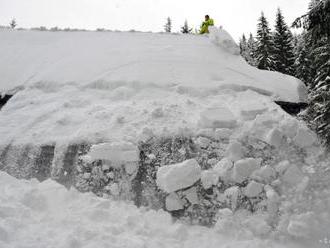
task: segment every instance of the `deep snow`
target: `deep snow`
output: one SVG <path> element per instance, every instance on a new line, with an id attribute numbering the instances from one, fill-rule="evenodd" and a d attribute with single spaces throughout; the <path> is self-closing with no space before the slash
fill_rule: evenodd
<path id="1" fill-rule="evenodd" d="M 140 209 L 129 203 L 118 202 L 100 198 L 90 193 L 82 194 L 73 189 L 69 191 L 64 187 L 50 180 L 40 183 L 35 180 L 30 181 L 18 180 L 0 171 L 0 247 L 5 248 L 56 248 L 76 248 L 83 247 L 94 248 L 98 247 L 125 248 L 164 248 L 168 247 L 175 248 L 204 248 L 258 248 L 279 248 L 318 247 L 318 241 L 305 244 L 288 240 L 281 242 L 255 237 L 253 233 L 253 226 L 260 225 L 257 218 L 253 219 L 243 214 L 242 218 L 246 221 L 239 224 L 231 220 L 231 214 L 222 212 L 222 219 L 227 222 L 224 228 L 221 223 L 213 229 L 197 226 L 187 226 L 178 222 L 174 223 L 170 215 L 163 211 L 156 211 Z M 307 246 L 314 243 L 316 246 Z"/>
<path id="2" fill-rule="evenodd" d="M 46 32 L 24 31 L 0 31 L 0 92 L 18 91 L 0 112 L 0 151 L 2 155 L 8 146 L 13 149 L 17 146 L 49 144 L 55 144 L 55 155 L 52 170 L 58 169 L 56 162 L 61 160 L 68 145 L 87 142 L 94 145 L 84 159 L 91 161 L 102 159 L 114 162 L 136 162 L 138 158 L 137 143 L 156 136 L 186 135 L 195 137 L 199 147 L 207 149 L 217 140 L 224 152 L 221 160 L 208 161 L 211 169 L 200 171 L 199 167 L 188 162 L 169 166 L 159 170 L 158 186 L 170 193 L 165 200 L 169 211 L 182 208 L 183 204 L 174 191 L 191 185 L 199 179 L 206 190 L 222 180 L 227 188 L 219 194 L 219 201 L 231 202 L 232 209 L 219 210 L 217 223 L 213 229 L 173 223 L 168 213 L 135 208 L 132 204 L 97 198 L 90 194 L 81 194 L 73 189 L 69 191 L 49 179 L 42 183 L 15 180 L 4 173 L 0 173 L 0 241 L 7 247 L 220 247 L 325 247 L 319 240 L 328 237 L 330 198 L 327 167 L 329 162 L 315 134 L 308 129 L 304 123 L 291 117 L 275 104 L 274 100 L 297 102 L 306 100 L 305 88 L 298 79 L 273 72 L 260 71 L 246 64 L 237 53 L 237 47 L 225 30 L 213 30 L 210 36 L 177 35 L 142 33 Z M 268 209 L 251 213 L 247 211 L 235 211 L 238 200 L 241 196 L 261 198 L 260 207 Z M 198 204 L 196 188 L 184 191 L 189 202 Z M 20 165 L 15 153 L 5 162 L 14 169 Z M 119 195 L 118 184 L 107 185 L 112 195 Z M 182 180 L 182 172 L 192 176 L 187 180 Z M 261 148 L 249 149 L 262 143 Z M 240 185 L 247 180 L 248 185 Z"/>

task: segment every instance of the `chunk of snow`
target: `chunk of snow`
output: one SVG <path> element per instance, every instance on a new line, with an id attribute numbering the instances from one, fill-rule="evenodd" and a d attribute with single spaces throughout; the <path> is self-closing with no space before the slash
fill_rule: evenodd
<path id="1" fill-rule="evenodd" d="M 214 158 L 210 159 L 207 161 L 207 165 L 208 164 L 212 166 L 215 166 L 213 165 L 217 164 L 218 160 Z"/>
<path id="2" fill-rule="evenodd" d="M 278 148 L 281 146 L 284 141 L 284 136 L 282 132 L 277 128 L 275 128 L 273 129 L 267 133 L 264 141 L 270 145 L 275 147 Z"/>
<path id="3" fill-rule="evenodd" d="M 204 111 L 200 114 L 200 119 L 199 124 L 201 127 L 208 128 L 232 128 L 237 125 L 235 124 L 237 123 L 236 119 L 233 114 L 228 108 L 223 106 L 224 107 L 212 108 L 208 109 Z"/>
<path id="4" fill-rule="evenodd" d="M 239 47 L 231 36 L 228 32 L 221 28 L 217 28 L 213 26 L 211 26 L 209 27 L 210 37 L 211 41 L 216 45 L 220 47 L 224 50 L 231 54 L 235 55 L 239 55 L 240 54 L 240 50 Z"/>
<path id="5" fill-rule="evenodd" d="M 182 201 L 176 193 L 170 193 L 166 198 L 165 202 L 166 206 L 166 210 L 171 211 L 175 211 L 180 210 L 184 208 L 184 205 Z"/>
<path id="6" fill-rule="evenodd" d="M 231 204 L 232 210 L 234 210 L 238 207 L 237 206 L 238 199 L 241 193 L 240 188 L 238 186 L 234 186 L 225 190 L 224 194 L 227 199 L 228 199 L 230 204 Z"/>
<path id="7" fill-rule="evenodd" d="M 197 132 L 197 136 L 203 136 L 210 139 L 215 137 L 215 133 L 213 129 L 209 128 L 204 128 L 206 129 L 202 129 Z"/>
<path id="8" fill-rule="evenodd" d="M 157 172 L 157 177 L 156 181 L 159 188 L 169 193 L 182 189 L 186 188 L 192 185 L 201 178 L 201 168 L 195 159 L 191 159 L 185 161 L 181 163 L 160 167 Z"/>
<path id="9" fill-rule="evenodd" d="M 272 202 L 279 202 L 280 198 L 278 194 L 271 186 L 267 185 L 265 185 L 264 190 L 265 190 L 267 199 Z"/>
<path id="10" fill-rule="evenodd" d="M 218 182 L 218 178 L 219 178 L 217 174 L 212 170 L 205 170 L 207 171 L 202 171 L 201 178 L 202 185 L 204 189 L 208 189 L 212 187 L 212 186 L 217 184 Z"/>
<path id="11" fill-rule="evenodd" d="M 221 180 L 227 182 L 231 180 L 232 173 L 233 163 L 230 159 L 226 158 L 224 158 L 216 164 L 213 169 L 216 174 L 218 175 Z"/>
<path id="12" fill-rule="evenodd" d="M 111 194 L 115 196 L 118 196 L 120 193 L 119 185 L 116 183 L 112 183 L 114 184 L 110 185 L 109 189 Z"/>
<path id="13" fill-rule="evenodd" d="M 284 161 L 282 161 L 275 166 L 275 168 L 276 172 L 280 174 L 281 175 L 283 175 L 285 171 L 289 168 L 290 164 L 290 162 L 286 160 Z"/>
<path id="14" fill-rule="evenodd" d="M 295 137 L 294 136 L 294 141 L 296 145 L 303 148 L 308 147 L 312 145 L 316 142 L 317 139 L 315 134 L 307 128 L 306 127 L 303 127 L 299 128 Z"/>
<path id="15" fill-rule="evenodd" d="M 260 168 L 260 160 L 252 158 L 246 158 L 248 159 L 243 159 L 238 161 L 234 164 L 233 175 L 233 180 L 238 183 L 241 183 L 247 179 L 248 179 L 251 174 L 255 171 Z"/>
<path id="16" fill-rule="evenodd" d="M 225 139 L 229 139 L 231 136 L 233 132 L 231 129 L 225 128 L 219 128 L 215 130 L 215 138 L 218 140 Z"/>
<path id="17" fill-rule="evenodd" d="M 282 177 L 283 182 L 290 186 L 295 186 L 297 185 L 303 180 L 304 176 L 303 172 L 295 165 L 290 165 L 288 169 L 287 169 Z"/>
<path id="18" fill-rule="evenodd" d="M 84 173 L 83 176 L 84 179 L 88 179 L 91 178 L 91 173 Z"/>
<path id="19" fill-rule="evenodd" d="M 285 119 L 280 122 L 280 129 L 286 136 L 290 138 L 294 138 L 296 136 L 299 125 L 299 123 L 296 119 L 292 118 L 287 118 L 289 119 Z"/>
<path id="20" fill-rule="evenodd" d="M 131 162 L 129 163 L 125 163 L 125 171 L 130 175 L 134 174 L 137 171 L 138 167 L 138 163 L 136 162 Z"/>
<path id="21" fill-rule="evenodd" d="M 105 143 L 94 145 L 91 148 L 88 154 L 88 155 L 93 161 L 98 160 L 107 160 L 115 162 L 135 162 L 139 161 L 139 152 L 137 147 L 131 143 L 123 142 L 121 143 Z"/>
<path id="22" fill-rule="evenodd" d="M 257 197 L 263 191 L 264 185 L 260 183 L 254 182 L 256 181 L 251 181 L 244 189 L 243 191 L 244 195 L 251 198 L 253 197 Z"/>
<path id="23" fill-rule="evenodd" d="M 260 168 L 260 169 L 254 172 L 252 178 L 260 180 L 264 182 L 270 183 L 270 182 L 276 178 L 276 171 L 269 165 L 267 165 Z"/>
<path id="24" fill-rule="evenodd" d="M 233 216 L 233 211 L 227 208 L 223 208 L 225 209 L 219 209 L 218 213 L 217 214 L 220 218 L 223 217 L 228 217 Z"/>
<path id="25" fill-rule="evenodd" d="M 267 108 L 264 103 L 255 101 L 249 101 L 245 102 L 242 103 L 245 103 L 241 105 L 240 108 L 240 113 L 244 120 L 251 120 L 255 119 L 258 114 L 260 114 L 264 113 L 267 109 Z"/>
<path id="26" fill-rule="evenodd" d="M 199 137 L 196 141 L 196 145 L 197 144 L 202 148 L 206 148 L 210 145 L 211 141 L 207 138 L 203 137 Z"/>
<path id="27" fill-rule="evenodd" d="M 191 204 L 198 204 L 199 202 L 198 196 L 197 192 L 196 187 L 193 187 L 183 192 L 183 196 L 184 194 L 186 198 Z"/>
<path id="28" fill-rule="evenodd" d="M 242 146 L 239 142 L 235 141 L 232 141 L 228 146 L 225 153 L 226 157 L 233 161 L 234 162 L 243 158 L 243 153 Z"/>

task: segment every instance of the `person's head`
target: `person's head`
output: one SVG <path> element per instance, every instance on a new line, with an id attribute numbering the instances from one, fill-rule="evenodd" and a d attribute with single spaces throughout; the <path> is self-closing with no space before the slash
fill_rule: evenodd
<path id="1" fill-rule="evenodd" d="M 208 21 L 210 17 L 208 16 L 210 15 L 205 15 L 205 21 Z"/>

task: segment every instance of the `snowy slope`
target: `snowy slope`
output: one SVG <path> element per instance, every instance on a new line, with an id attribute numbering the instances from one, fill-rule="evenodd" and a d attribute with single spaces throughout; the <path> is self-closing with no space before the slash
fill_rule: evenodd
<path id="1" fill-rule="evenodd" d="M 73 82 L 84 85 L 103 80 L 110 84 L 120 85 L 129 82 L 139 83 L 143 85 L 156 85 L 161 88 L 176 85 L 183 88 L 199 90 L 229 88 L 241 89 L 246 88 L 251 88 L 268 95 L 272 95 L 279 100 L 291 102 L 306 101 L 303 84 L 295 78 L 272 72 L 261 71 L 246 64 L 240 56 L 230 54 L 232 47 L 220 46 L 228 41 L 228 34 L 221 29 L 217 35 L 221 39 L 217 39 L 213 34 L 210 40 L 207 36 L 184 35 L 175 35 L 144 33 L 88 32 L 49 32 L 27 31 L 15 31 L 1 30 L 0 35 L 0 92 L 12 89 L 19 86 L 42 81 L 46 81 L 56 83 Z"/>

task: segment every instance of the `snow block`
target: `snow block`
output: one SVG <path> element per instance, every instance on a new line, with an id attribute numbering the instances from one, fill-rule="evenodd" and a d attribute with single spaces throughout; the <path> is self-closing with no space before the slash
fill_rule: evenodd
<path id="1" fill-rule="evenodd" d="M 285 172 L 283 176 L 282 177 L 283 182 L 290 186 L 294 186 L 299 184 L 304 179 L 304 175 L 302 171 L 295 165 L 291 165 Z"/>
<path id="2" fill-rule="evenodd" d="M 246 104 L 240 106 L 240 113 L 244 120 L 254 120 L 258 114 L 260 114 L 264 113 L 267 109 L 267 107 L 262 103 L 254 101 L 248 101 L 250 102 L 246 102 Z"/>
<path id="3" fill-rule="evenodd" d="M 284 136 L 282 132 L 279 129 L 275 128 L 274 128 L 267 134 L 265 138 L 265 142 L 274 147 L 279 148 L 282 144 L 284 141 Z"/>
<path id="4" fill-rule="evenodd" d="M 191 159 L 185 161 L 181 163 L 160 167 L 157 172 L 157 177 L 156 182 L 159 188 L 169 193 L 192 186 L 193 184 L 201 178 L 201 168 L 195 159 Z"/>
<path id="5" fill-rule="evenodd" d="M 255 171 L 260 168 L 260 160 L 259 160 L 252 158 L 246 158 L 248 159 L 243 159 L 236 162 L 234 166 L 233 173 L 233 180 L 238 183 L 241 183 L 247 179 L 248 179 L 251 174 Z"/>
<path id="6" fill-rule="evenodd" d="M 296 119 L 290 118 L 291 119 L 286 119 L 282 121 L 281 120 L 280 127 L 281 131 L 288 137 L 292 139 L 293 138 L 296 136 L 299 125 L 299 123 Z"/>
<path id="7" fill-rule="evenodd" d="M 90 152 L 86 155 L 91 158 L 92 161 L 101 160 L 108 160 L 114 162 L 135 162 L 139 161 L 139 151 L 137 147 L 131 143 L 121 142 L 123 143 L 105 143 L 94 145 L 91 147 Z"/>
<path id="8" fill-rule="evenodd" d="M 218 182 L 218 178 L 219 178 L 217 174 L 212 170 L 205 170 L 207 171 L 202 171 L 201 178 L 202 185 L 204 189 L 208 189 L 212 187 L 212 186 L 217 184 Z"/>
<path id="9" fill-rule="evenodd" d="M 215 132 L 215 137 L 217 140 L 228 139 L 231 137 L 233 131 L 231 129 L 225 128 L 218 128 L 220 129 L 216 129 Z"/>
<path id="10" fill-rule="evenodd" d="M 234 141 L 232 142 L 231 142 L 227 148 L 227 149 L 225 153 L 228 158 L 232 161 L 234 162 L 243 158 L 243 155 L 242 146 L 239 142 L 235 141 Z"/>
<path id="11" fill-rule="evenodd" d="M 238 186 L 234 186 L 230 188 L 229 188 L 226 190 L 225 190 L 224 194 L 227 200 L 228 198 L 229 202 L 231 205 L 232 210 L 235 210 L 237 208 L 238 200 L 238 199 L 241 194 L 240 188 Z"/>
<path id="12" fill-rule="evenodd" d="M 198 204 L 199 202 L 198 196 L 197 192 L 196 187 L 193 187 L 183 192 L 183 195 L 185 195 L 185 198 L 192 204 Z"/>
<path id="13" fill-rule="evenodd" d="M 294 136 L 294 141 L 296 145 L 303 148 L 308 147 L 312 145 L 316 142 L 316 138 L 317 139 L 315 134 L 307 128 L 305 127 L 301 128 L 299 128 L 297 133 L 295 137 Z"/>
<path id="14" fill-rule="evenodd" d="M 230 159 L 226 158 L 224 158 L 216 164 L 213 169 L 213 170 L 218 176 L 222 181 L 227 182 L 231 180 L 232 173 L 233 163 Z"/>
<path id="15" fill-rule="evenodd" d="M 266 165 L 253 173 L 252 178 L 258 180 L 269 183 L 276 178 L 276 172 L 271 166 L 267 165 Z"/>
<path id="16" fill-rule="evenodd" d="M 236 119 L 233 114 L 228 108 L 223 106 L 223 107 L 216 108 L 212 108 L 208 109 L 200 114 L 200 118 L 199 125 L 204 128 L 231 128 L 235 127 L 237 122 Z"/>
<path id="17" fill-rule="evenodd" d="M 178 196 L 177 194 L 173 193 L 171 193 L 171 194 L 167 196 L 165 202 L 166 206 L 166 210 L 169 211 L 175 211 L 180 210 L 184 208 L 184 205 L 182 201 Z"/>
<path id="18" fill-rule="evenodd" d="M 264 185 L 260 183 L 254 182 L 256 181 L 252 181 L 244 188 L 243 192 L 245 196 L 252 198 L 252 197 L 256 197 L 263 191 Z"/>
<path id="19" fill-rule="evenodd" d="M 226 51 L 231 54 L 236 55 L 240 55 L 240 49 L 239 47 L 231 36 L 228 32 L 221 28 L 216 28 L 218 27 L 210 26 L 209 29 L 210 34 L 209 36 L 212 43 Z"/>

